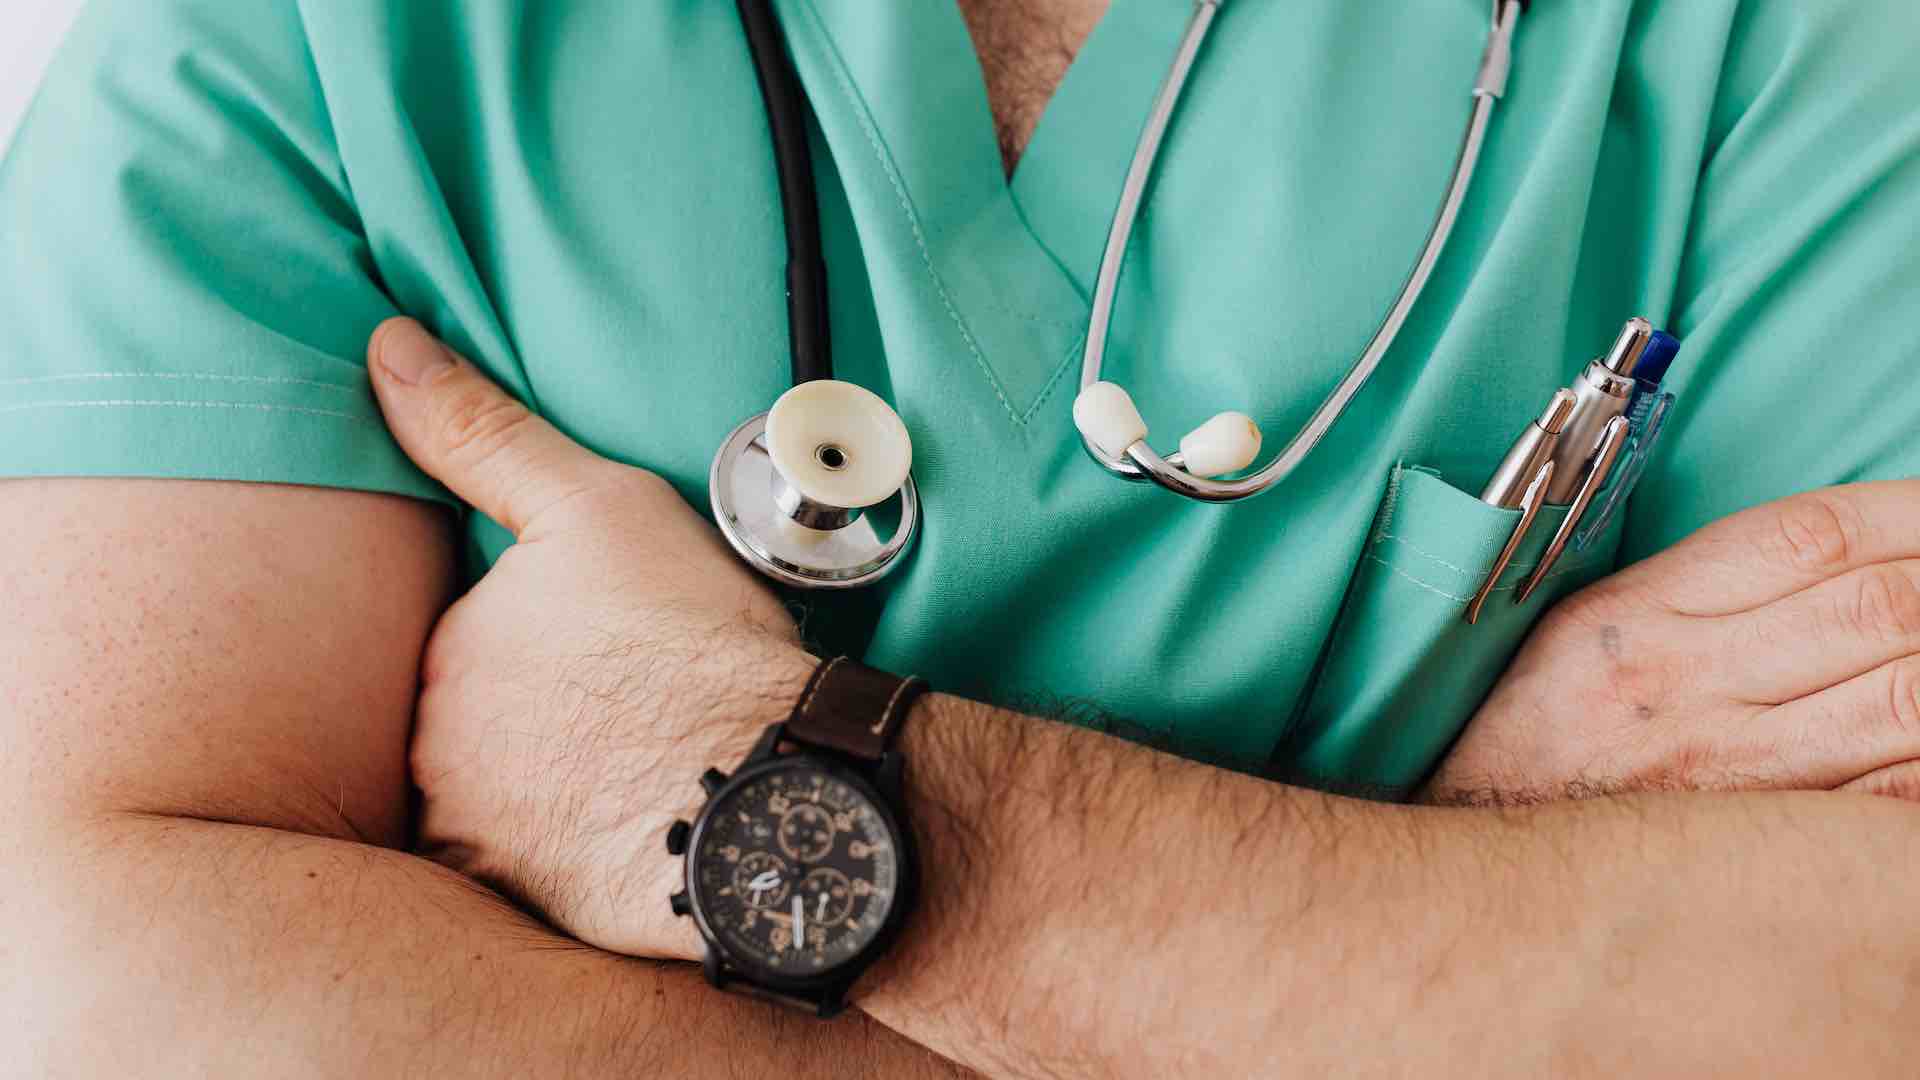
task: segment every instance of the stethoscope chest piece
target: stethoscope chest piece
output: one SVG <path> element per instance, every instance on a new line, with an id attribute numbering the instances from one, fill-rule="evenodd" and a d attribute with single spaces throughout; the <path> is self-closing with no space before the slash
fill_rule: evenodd
<path id="1" fill-rule="evenodd" d="M 911 477 L 912 445 L 903 421 L 882 399 L 854 383 L 817 379 L 797 385 L 782 395 L 770 411 L 751 417 L 732 431 L 716 454 L 709 478 L 714 517 L 727 541 L 748 564 L 777 581 L 801 588 L 852 588 L 875 582 L 897 567 L 916 535 L 919 515 L 917 493 Z"/>

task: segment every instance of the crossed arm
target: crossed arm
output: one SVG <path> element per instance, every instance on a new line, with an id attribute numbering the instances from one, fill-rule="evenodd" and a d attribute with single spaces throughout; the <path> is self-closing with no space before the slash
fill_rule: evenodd
<path id="1" fill-rule="evenodd" d="M 868 1020 L 825 1028 L 704 989 L 695 970 L 611 956 L 571 942 L 455 872 L 397 849 L 408 837 L 406 744 L 422 644 L 448 593 L 451 542 L 439 512 L 398 499 L 306 489 L 145 481 L 0 482 L 0 557 L 10 569 L 0 616 L 0 1027 L 8 1032 L 0 1072 L 43 1075 L 773 1076 L 796 1060 L 833 1061 L 836 1075 L 915 1078 L 951 1075 L 951 1068 Z"/>
<path id="2" fill-rule="evenodd" d="M 1920 950 L 1920 831 L 1907 804 L 1827 793 L 1608 799 L 1506 811 L 1392 807 L 1346 801 L 1197 766 L 1097 735 L 941 695 L 926 698 L 904 736 L 928 878 L 921 918 L 855 999 L 872 1020 L 823 1026 L 705 990 L 688 967 L 615 955 L 691 956 L 686 927 L 664 918 L 660 825 L 697 796 L 665 780 L 736 756 L 796 695 L 809 661 L 776 627 L 750 626 L 681 663 L 581 668 L 567 628 L 676 633 L 781 617 L 664 484 L 586 454 L 457 364 L 411 388 L 376 379 L 396 433 L 416 459 L 521 537 L 481 585 L 446 613 L 451 542 L 435 511 L 396 499 L 299 489 L 110 479 L 0 483 L 10 581 L 0 613 L 0 723 L 0 905 L 8 924 L 0 1009 L 33 1071 L 760 1075 L 776 1069 L 909 1078 L 953 1071 L 928 1050 L 995 1075 L 1109 1077 L 1411 1069 L 1436 1058 L 1477 1074 L 1652 1070 L 1894 1071 L 1918 1048 L 1910 1014 Z M 1857 528 L 1827 561 L 1880 571 L 1829 591 L 1807 567 L 1782 600 L 1850 612 L 1897 687 L 1920 627 L 1883 568 L 1908 545 L 1893 530 Z M 1830 707 L 1843 738 L 1831 786 L 1885 764 L 1920 758 L 1904 725 L 1844 718 L 1845 696 Z M 409 764 L 428 793 L 423 825 L 444 850 L 603 952 L 569 939 L 448 868 L 407 854 Z M 1682 553 L 1703 594 L 1753 588 L 1738 536 L 1721 531 Z M 626 546 L 665 537 L 687 564 L 649 579 Z M 539 665 L 554 651 L 602 712 L 561 700 Z M 1788 626 L 1772 616 L 1725 639 L 1751 644 Z M 1819 681 L 1802 656 L 1773 677 Z M 1822 728 L 1755 724 L 1772 741 Z M 1881 487 L 1849 506 L 1908 496 Z"/>
<path id="3" fill-rule="evenodd" d="M 706 990 L 685 968 L 620 958 L 574 944 L 451 871 L 404 853 L 407 721 L 422 642 L 445 597 L 449 540 L 431 511 L 393 499 L 306 490 L 136 480 L 0 483 L 13 583 L 4 596 L 4 805 L 5 1015 L 29 1070 L 92 1073 L 266 1070 L 288 1073 L 764 1075 L 776 1068 L 907 1078 L 951 1069 L 906 1039 L 865 1020 L 824 1026 Z M 1909 1050 L 1920 836 L 1903 804 L 1825 795 L 1611 800 L 1518 812 L 1424 810 L 1357 804 L 1235 777 L 1090 734 L 934 696 L 907 734 L 932 880 L 923 920 L 861 999 L 869 1014 L 931 1048 L 996 1074 L 1114 1076 L 1403 1068 L 1441 1053 L 1463 1070 L 1519 1074 L 1654 1067 L 1892 1069 Z"/>

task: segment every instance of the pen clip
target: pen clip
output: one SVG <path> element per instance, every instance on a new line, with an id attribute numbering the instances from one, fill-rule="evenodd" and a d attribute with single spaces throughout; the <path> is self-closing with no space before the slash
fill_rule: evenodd
<path id="1" fill-rule="evenodd" d="M 1562 555 L 1569 541 L 1596 495 L 1605 484 L 1619 458 L 1631 429 L 1631 420 L 1625 415 L 1611 419 L 1604 430 L 1575 498 L 1549 546 L 1532 573 L 1516 594 L 1516 603 L 1525 603 L 1544 580 Z"/>
<path id="2" fill-rule="evenodd" d="M 1676 399 L 1674 394 L 1648 390 L 1634 405 L 1628 414 L 1633 423 L 1633 429 L 1611 479 L 1573 537 L 1572 546 L 1575 551 L 1582 551 L 1598 540 L 1615 518 L 1625 513 L 1626 505 L 1647 469 L 1665 428 L 1665 420 Z"/>
<path id="3" fill-rule="evenodd" d="M 1555 471 L 1555 463 L 1550 459 L 1541 463 L 1523 496 L 1520 507 L 1521 515 L 1500 554 L 1477 593 L 1470 602 L 1465 617 L 1468 624 L 1476 624 L 1499 579 L 1510 565 L 1520 545 L 1531 528 L 1544 504 L 1545 496 Z"/>

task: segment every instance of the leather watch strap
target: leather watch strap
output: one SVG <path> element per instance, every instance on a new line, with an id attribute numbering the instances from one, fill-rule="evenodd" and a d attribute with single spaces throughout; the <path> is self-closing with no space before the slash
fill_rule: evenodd
<path id="1" fill-rule="evenodd" d="M 861 760 L 876 761 L 884 756 L 917 698 L 929 688 L 926 681 L 916 676 L 903 678 L 859 664 L 843 656 L 824 661 L 814 672 L 786 724 L 785 736 L 796 742 L 845 754 Z"/>

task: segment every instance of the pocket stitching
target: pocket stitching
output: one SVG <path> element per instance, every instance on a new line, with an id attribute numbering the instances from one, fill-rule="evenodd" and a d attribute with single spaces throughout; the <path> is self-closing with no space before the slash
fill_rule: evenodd
<path id="1" fill-rule="evenodd" d="M 1382 542 L 1391 541 L 1401 545 L 1419 556 L 1464 576 L 1472 576 L 1477 571 L 1454 564 L 1425 551 L 1399 535 L 1388 532 L 1383 532 L 1378 535 L 1375 544 L 1376 549 Z"/>
<path id="2" fill-rule="evenodd" d="M 1462 596 L 1447 592 L 1441 588 L 1370 552 L 1365 558 L 1370 561 L 1377 563 L 1423 590 L 1456 602 L 1465 603 L 1474 599 L 1471 595 Z M 1583 572 L 1600 560 L 1592 556 L 1587 556 L 1547 575 L 1542 581 L 1550 581 L 1572 574 Z M 1521 580 L 1493 588 L 1493 592 L 1510 592 L 1520 588 Z M 1509 572 L 1522 580 L 1536 568 L 1537 566 Z"/>

